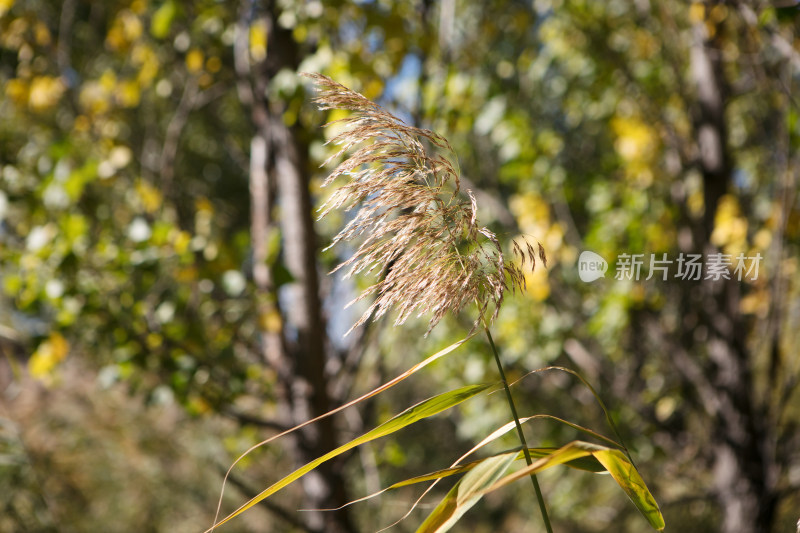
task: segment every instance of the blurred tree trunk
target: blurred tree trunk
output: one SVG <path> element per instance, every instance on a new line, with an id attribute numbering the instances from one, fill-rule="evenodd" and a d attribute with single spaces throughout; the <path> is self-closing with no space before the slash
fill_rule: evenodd
<path id="1" fill-rule="evenodd" d="M 259 292 L 264 362 L 275 370 L 279 381 L 277 396 L 285 425 L 293 426 L 324 414 L 332 408 L 326 365 L 326 328 L 323 320 L 316 257 L 316 235 L 313 223 L 306 155 L 308 148 L 283 120 L 284 102 L 270 100 L 266 91 L 270 79 L 282 68 L 296 69 L 299 63 L 299 51 L 290 31 L 275 24 L 276 14 L 271 3 L 263 14 L 253 1 L 244 1 L 241 9 L 235 51 L 241 101 L 250 107 L 256 131 L 251 142 L 251 233 L 253 249 L 253 277 Z M 336 461 L 329 461 L 303 477 L 307 508 L 314 509 L 340 507 L 349 501 L 343 478 Z M 337 429 L 329 417 L 298 432 L 291 447 L 299 464 L 307 463 L 338 446 Z M 267 241 L 269 233 L 279 226 L 282 237 L 282 259 L 294 280 L 283 288 L 280 302 L 272 274 L 267 264 Z M 304 513 L 308 530 L 335 533 L 354 531 L 347 509 L 337 511 Z M 268 40 L 268 56 L 262 61 L 251 61 L 248 38 L 250 25 L 257 14 L 266 20 Z M 273 203 L 280 204 L 280 220 L 274 220 Z M 269 316 L 281 316 L 279 327 Z M 287 305 L 281 310 L 281 301 Z"/>
<path id="2" fill-rule="evenodd" d="M 754 352 L 746 343 L 750 325 L 740 310 L 740 287 L 736 279 L 726 280 L 702 279 L 697 286 L 684 285 L 685 337 L 689 358 L 705 352 L 709 359 L 702 372 L 694 374 L 693 385 L 703 390 L 700 396 L 704 409 L 712 420 L 713 477 L 714 491 L 724 518 L 720 529 L 724 533 L 763 533 L 771 530 L 777 501 L 774 456 L 763 403 L 756 396 L 753 380 Z M 717 206 L 732 184 L 732 166 L 727 144 L 725 106 L 729 89 L 722 69 L 721 42 L 709 36 L 705 21 L 695 22 L 691 58 L 691 75 L 696 93 L 694 131 L 698 166 L 702 174 L 705 208 L 703 219 L 693 222 L 693 252 L 708 255 L 722 252 L 711 243 Z"/>

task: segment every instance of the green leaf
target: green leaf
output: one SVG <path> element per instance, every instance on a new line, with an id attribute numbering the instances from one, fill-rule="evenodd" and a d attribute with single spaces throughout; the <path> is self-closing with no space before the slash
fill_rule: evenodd
<path id="1" fill-rule="evenodd" d="M 575 469 L 593 473 L 601 473 L 607 470 L 599 460 L 591 454 L 590 456 L 578 457 L 563 463 L 566 466 Z M 529 452 L 532 458 L 536 459 L 546 457 L 554 453 L 558 450 L 558 448 L 529 448 Z M 524 457 L 521 451 L 518 458 Z"/>
<path id="2" fill-rule="evenodd" d="M 234 512 L 216 524 L 209 531 L 227 522 L 295 481 L 325 462 L 353 448 L 365 443 L 393 433 L 420 420 L 432 416 L 450 408 L 486 390 L 492 384 L 479 384 L 459 388 L 433 397 L 407 409 L 374 429 L 303 466 L 269 487 L 247 502 Z"/>
<path id="3" fill-rule="evenodd" d="M 413 477 L 393 484 L 376 492 L 349 502 L 345 506 L 368 500 L 386 492 L 401 487 L 429 481 L 434 481 L 418 499 L 405 515 L 392 525 L 395 525 L 406 518 L 416 507 L 425 495 L 437 484 L 440 479 L 469 471 L 485 459 L 476 460 L 468 463 L 462 463 L 467 457 L 516 427 L 516 423 L 513 420 L 498 428 L 458 459 L 448 468 Z M 588 456 L 569 461 L 565 465 L 569 467 L 594 473 L 605 472 L 605 468 L 593 456 Z M 617 446 L 622 446 L 614 441 L 585 428 L 551 415 L 542 414 L 520 419 L 520 423 L 541 418 L 553 419 L 590 434 Z M 555 448 L 529 448 L 529 453 L 534 457 L 539 458 L 549 455 L 558 449 Z M 518 459 L 524 457 L 524 452 L 519 452 Z"/>
<path id="4" fill-rule="evenodd" d="M 621 451 L 581 441 L 574 441 L 522 469 L 499 480 L 485 490 L 484 494 L 496 490 L 524 477 L 537 473 L 548 468 L 584 457 L 592 456 L 606 468 L 614 479 L 626 493 L 653 528 L 659 531 L 664 529 L 665 523 L 657 503 L 633 464 Z"/>
<path id="5" fill-rule="evenodd" d="M 518 457 L 518 452 L 511 452 L 488 458 L 483 460 L 469 472 L 456 484 L 417 530 L 417 533 L 442 533 L 449 530 L 460 518 L 463 514 L 478 502 L 483 495 L 485 489 L 495 483 Z"/>
<path id="6" fill-rule="evenodd" d="M 158 39 L 163 39 L 168 35 L 173 21 L 177 13 L 177 6 L 173 0 L 168 0 L 158 8 L 153 15 L 150 30 L 152 35 Z"/>
<path id="7" fill-rule="evenodd" d="M 660 531 L 664 529 L 665 523 L 657 503 L 634 466 L 620 450 L 607 449 L 593 452 L 593 456 L 605 467 L 625 492 L 654 529 Z"/>
<path id="8" fill-rule="evenodd" d="M 429 356 L 422 361 L 416 364 L 398 376 L 353 400 L 315 418 L 306 421 L 256 444 L 247 450 L 237 458 L 229 468 L 224 477 L 216 514 L 213 527 L 206 531 L 212 531 L 218 525 L 217 518 L 221 505 L 227 479 L 233 469 L 243 458 L 256 449 L 295 431 L 312 424 L 377 395 L 396 385 L 422 369 L 455 350 L 474 336 L 474 331 L 466 337 Z"/>
<path id="9" fill-rule="evenodd" d="M 511 452 L 504 452 L 491 457 L 477 460 L 461 465 L 439 470 L 397 482 L 382 490 L 384 492 L 393 489 L 442 478 L 467 472 L 473 469 L 488 459 L 509 453 Z M 565 465 L 572 468 L 594 473 L 605 472 L 606 468 L 593 456 L 581 457 L 566 462 Z M 557 448 L 528 448 L 529 452 L 533 458 L 540 458 L 548 456 L 558 450 Z M 517 460 L 524 458 L 524 453 L 518 450 L 516 458 Z"/>
<path id="10" fill-rule="evenodd" d="M 491 457 L 476 460 L 463 464 L 457 464 L 460 460 L 453 466 L 406 479 L 395 483 L 376 492 L 358 499 L 348 502 L 345 506 L 369 500 L 386 492 L 399 488 L 429 481 L 437 481 L 444 478 L 468 472 L 488 459 L 509 452 L 502 452 Z M 566 462 L 565 466 L 579 470 L 595 473 L 606 472 L 605 468 L 593 455 Z M 533 458 L 540 458 L 552 454 L 558 448 L 529 448 L 529 452 Z M 518 450 L 516 460 L 524 459 L 524 453 Z"/>

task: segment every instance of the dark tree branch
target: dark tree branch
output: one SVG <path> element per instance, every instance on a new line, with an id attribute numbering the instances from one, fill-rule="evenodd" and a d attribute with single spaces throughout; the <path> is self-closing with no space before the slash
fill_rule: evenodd
<path id="1" fill-rule="evenodd" d="M 175 161 L 178 150 L 180 137 L 188 120 L 190 113 L 194 108 L 198 90 L 197 79 L 192 76 L 187 82 L 177 107 L 167 127 L 159 165 L 161 182 L 161 187 L 165 192 L 165 196 L 170 196 L 175 169 Z"/>
<path id="2" fill-rule="evenodd" d="M 255 415 L 241 412 L 231 407 L 224 407 L 221 411 L 222 414 L 238 422 L 243 425 L 251 425 L 271 429 L 277 432 L 282 433 L 290 429 L 286 425 L 274 420 L 265 419 Z"/>

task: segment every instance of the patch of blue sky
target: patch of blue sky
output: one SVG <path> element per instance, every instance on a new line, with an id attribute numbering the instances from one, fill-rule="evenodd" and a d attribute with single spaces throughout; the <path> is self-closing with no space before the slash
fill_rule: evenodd
<path id="1" fill-rule="evenodd" d="M 385 89 L 379 103 L 385 106 L 402 120 L 410 124 L 413 124 L 413 114 L 419 105 L 419 86 L 422 69 L 422 62 L 418 54 L 410 53 L 404 57 L 397 74 L 387 79 Z"/>

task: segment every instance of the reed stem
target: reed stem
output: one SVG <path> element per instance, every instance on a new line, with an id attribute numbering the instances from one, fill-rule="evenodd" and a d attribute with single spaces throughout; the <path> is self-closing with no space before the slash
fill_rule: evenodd
<path id="1" fill-rule="evenodd" d="M 508 404 L 511 410 L 525 458 L 528 465 L 532 465 L 532 460 L 519 419 L 515 405 L 498 352 L 488 327 L 484 322 L 484 329 L 492 349 L 505 392 Z M 552 527 L 549 518 L 542 493 L 535 473 L 531 473 L 530 477 L 532 481 L 543 520 L 548 533 L 553 533 Z"/>

